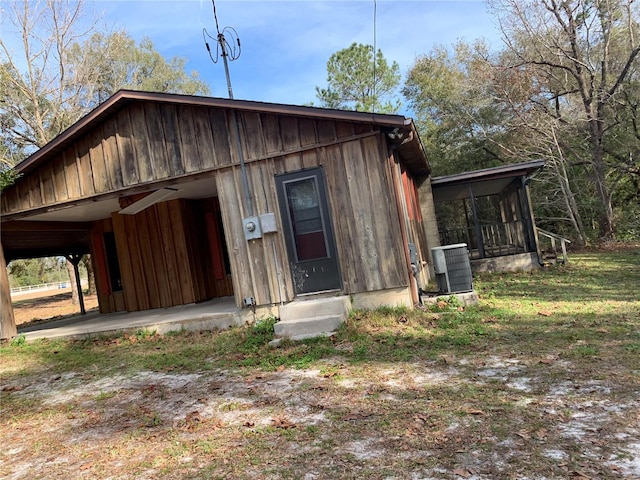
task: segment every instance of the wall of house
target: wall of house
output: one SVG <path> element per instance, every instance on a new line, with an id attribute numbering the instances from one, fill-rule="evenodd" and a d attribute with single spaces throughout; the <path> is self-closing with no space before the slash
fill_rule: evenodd
<path id="1" fill-rule="evenodd" d="M 276 234 L 265 234 L 262 239 L 245 241 L 241 219 L 249 214 L 242 198 L 240 167 L 220 171 L 216 177 L 227 238 L 235 284 L 234 289 L 238 303 L 248 296 L 253 297 L 258 305 L 294 300 L 294 293 L 291 275 L 289 270 L 275 185 L 275 175 L 320 166 L 324 169 L 327 181 L 329 207 L 331 211 L 344 290 L 348 294 L 404 287 L 408 284 L 404 247 L 398 234 L 400 225 L 392 188 L 392 172 L 386 159 L 387 153 L 383 136 L 377 132 L 358 132 L 353 124 L 325 124 L 321 126 L 314 122 L 307 122 L 282 131 L 282 142 L 286 142 L 285 149 L 300 149 L 293 153 L 246 164 L 254 206 L 254 215 L 275 212 L 279 230 Z M 323 134 L 331 138 L 342 136 L 343 140 L 336 139 L 332 145 L 314 146 Z M 252 156 L 252 147 L 248 145 L 248 157 Z"/>
<path id="2" fill-rule="evenodd" d="M 77 200 L 114 197 L 141 193 L 207 175 L 215 177 L 233 281 L 233 291 L 239 306 L 245 297 L 253 297 L 259 306 L 293 300 L 294 296 L 276 197 L 274 175 L 319 166 L 324 169 L 344 288 L 346 294 L 406 287 L 409 283 L 404 243 L 399 235 L 401 214 L 396 207 L 394 169 L 388 160 L 389 151 L 384 134 L 375 125 L 249 112 L 236 113 L 224 109 L 143 102 L 132 102 L 97 126 L 93 131 L 22 178 L 2 196 L 3 212 L 7 214 L 28 210 L 34 213 Z M 187 203 L 170 207 L 157 205 L 131 218 L 114 213 L 111 219 L 121 261 L 124 303 L 129 311 L 202 300 L 212 289 L 202 283 L 203 274 L 186 253 L 198 252 L 208 259 L 210 255 L 205 245 L 190 249 L 198 234 L 190 227 Z M 234 132 L 236 122 L 241 133 L 242 149 L 248 175 L 255 215 L 275 212 L 280 231 L 250 242 L 244 239 L 242 220 L 249 213 L 243 196 L 239 153 Z M 172 232 L 174 244 L 182 227 L 187 228 L 171 255 L 140 247 L 153 238 L 160 238 L 164 227 Z M 424 229 L 418 218 L 413 218 L 410 228 L 425 259 Z M 106 300 L 110 309 L 118 309 L 122 302 L 115 298 Z M 171 218 L 171 225 L 161 226 L 165 218 Z M 169 288 L 159 279 L 169 279 Z"/>
<path id="3" fill-rule="evenodd" d="M 219 263 L 222 255 L 222 236 L 216 238 L 215 227 L 207 226 L 207 215 L 216 211 L 211 202 L 200 202 L 177 199 L 154 205 L 135 215 L 112 214 L 112 218 L 95 222 L 91 237 L 97 288 L 101 313 L 120 311 L 135 311 L 186 304 L 233 294 L 230 276 Z M 109 267 L 109 250 L 105 241 L 105 234 L 114 233 L 119 267 L 121 290 L 114 288 L 113 269 Z M 220 256 L 216 263 L 215 254 Z"/>

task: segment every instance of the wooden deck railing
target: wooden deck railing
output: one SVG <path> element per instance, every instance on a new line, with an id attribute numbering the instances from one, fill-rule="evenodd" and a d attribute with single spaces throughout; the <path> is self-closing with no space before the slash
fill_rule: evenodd
<path id="1" fill-rule="evenodd" d="M 441 245 L 447 245 L 461 243 L 467 243 L 472 258 L 488 258 L 506 255 L 510 255 L 527 252 L 523 223 L 522 221 L 507 222 L 488 224 L 483 224 L 478 227 L 458 228 L 446 229 L 441 232 Z M 478 236 L 482 236 L 479 241 Z"/>
<path id="2" fill-rule="evenodd" d="M 559 241 L 562 253 L 563 263 L 564 264 L 568 263 L 567 248 L 567 244 L 571 244 L 571 241 L 561 236 L 548 231 L 542 229 L 538 227 L 536 227 L 539 239 L 542 237 L 550 241 L 551 249 L 556 256 L 558 252 L 557 247 L 557 243 Z M 542 245 L 540 247 L 542 250 Z"/>

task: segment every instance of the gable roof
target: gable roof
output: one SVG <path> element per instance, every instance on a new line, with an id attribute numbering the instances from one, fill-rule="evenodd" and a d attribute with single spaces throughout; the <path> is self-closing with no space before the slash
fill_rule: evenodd
<path id="1" fill-rule="evenodd" d="M 423 148 L 412 120 L 401 115 L 383 114 L 341 110 L 253 101 L 187 95 L 126 90 L 120 90 L 60 134 L 20 163 L 14 169 L 19 173 L 25 173 L 37 167 L 41 161 L 63 149 L 80 135 L 94 127 L 106 117 L 118 111 L 130 103 L 141 101 L 167 103 L 179 105 L 214 107 L 243 111 L 277 114 L 328 120 L 371 124 L 392 129 L 396 128 L 407 131 L 406 140 L 398 146 L 401 155 L 415 172 L 421 174 L 430 174 L 430 168 Z"/>

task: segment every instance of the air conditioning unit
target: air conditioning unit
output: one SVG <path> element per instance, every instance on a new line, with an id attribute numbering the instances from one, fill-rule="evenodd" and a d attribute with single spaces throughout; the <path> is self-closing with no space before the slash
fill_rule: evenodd
<path id="1" fill-rule="evenodd" d="M 448 245 L 439 247 L 435 247 L 431 249 L 433 261 L 433 265 L 439 290 L 439 293 L 459 293 L 473 291 L 473 281 L 471 268 L 467 246 L 464 242 L 460 244 Z"/>

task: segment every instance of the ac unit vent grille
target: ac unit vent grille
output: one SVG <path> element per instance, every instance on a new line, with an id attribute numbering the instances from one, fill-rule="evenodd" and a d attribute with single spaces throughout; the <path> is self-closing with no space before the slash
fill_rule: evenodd
<path id="1" fill-rule="evenodd" d="M 468 251 L 466 243 L 432 248 L 432 254 L 434 261 L 434 268 L 440 293 L 457 293 L 473 291 L 473 280 Z"/>

